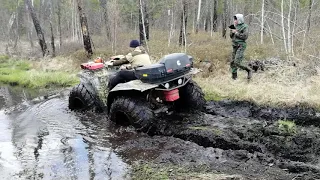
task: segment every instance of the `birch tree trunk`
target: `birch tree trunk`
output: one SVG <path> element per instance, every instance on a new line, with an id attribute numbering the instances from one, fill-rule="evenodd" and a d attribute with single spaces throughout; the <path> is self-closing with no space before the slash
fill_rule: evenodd
<path id="1" fill-rule="evenodd" d="M 182 0 L 182 6 L 181 21 L 180 29 L 179 42 L 179 46 L 184 45 L 185 45 L 186 39 L 186 31 L 185 27 L 187 26 L 187 16 L 185 15 L 187 12 L 187 4 L 186 0 Z"/>
<path id="2" fill-rule="evenodd" d="M 295 29 L 297 21 L 297 14 L 298 4 L 299 6 L 298 2 L 295 2 L 294 9 L 294 13 L 293 26 L 291 34 L 291 44 L 292 56 L 294 56 L 294 39 Z"/>
<path id="3" fill-rule="evenodd" d="M 140 42 L 143 46 L 145 38 L 144 37 L 143 23 L 142 18 L 142 13 L 140 5 L 140 0 L 139 1 L 139 36 Z"/>
<path id="4" fill-rule="evenodd" d="M 149 51 L 148 45 L 147 43 L 147 39 L 146 30 L 144 16 L 143 7 L 142 0 L 139 0 L 140 13 L 141 17 L 141 22 L 143 30 L 143 34 L 144 42 L 147 48 L 148 53 Z"/>
<path id="5" fill-rule="evenodd" d="M 58 24 L 59 38 L 59 49 L 61 47 L 62 43 L 62 39 L 61 24 L 61 0 L 58 0 L 58 13 L 57 11 L 58 19 Z"/>
<path id="6" fill-rule="evenodd" d="M 264 15 L 265 7 L 264 9 L 265 4 L 265 0 L 262 0 L 261 16 L 261 25 L 260 29 L 261 27 L 260 34 L 261 37 L 260 38 L 260 43 L 263 44 L 263 40 L 264 30 Z"/>
<path id="7" fill-rule="evenodd" d="M 290 54 L 292 53 L 291 44 L 291 12 L 292 4 L 292 0 L 289 0 L 289 9 L 287 19 L 287 45 L 288 53 Z"/>
<path id="8" fill-rule="evenodd" d="M 173 37 L 174 22 L 174 11 L 172 11 L 170 15 L 169 13 L 168 19 L 169 23 L 169 33 L 168 44 L 168 48 L 170 46 L 172 35 Z M 170 24 L 170 20 L 171 18 L 171 22 Z"/>
<path id="9" fill-rule="evenodd" d="M 201 0 L 198 0 L 198 11 L 197 15 L 196 28 L 196 35 L 198 33 L 200 20 L 201 8 Z"/>
<path id="10" fill-rule="evenodd" d="M 14 23 L 16 18 L 16 12 L 12 13 L 12 14 L 9 20 L 7 32 L 8 32 L 8 40 L 7 49 L 9 45 L 10 47 L 11 45 L 11 33 L 13 26 Z"/>
<path id="11" fill-rule="evenodd" d="M 91 57 L 93 53 L 92 49 L 90 36 L 87 22 L 87 18 L 84 11 L 82 7 L 82 0 L 77 0 L 78 9 L 80 18 L 81 29 L 82 31 L 84 47 L 87 52 L 87 54 L 89 58 Z"/>
<path id="12" fill-rule="evenodd" d="M 187 8 L 185 4 L 185 8 L 183 12 L 183 19 L 185 19 L 185 21 L 183 21 L 183 28 L 184 42 L 185 54 L 187 51 L 187 43 L 186 30 L 187 22 L 186 18 L 187 20 L 186 10 L 187 12 L 186 8 Z"/>
<path id="13" fill-rule="evenodd" d="M 35 12 L 30 0 L 25 0 L 25 4 L 26 4 L 28 8 L 33 21 L 33 23 L 35 27 L 39 41 L 40 46 L 44 57 L 45 56 L 47 55 L 47 46 L 45 40 L 44 34 L 41 27 L 38 19 Z"/>
<path id="14" fill-rule="evenodd" d="M 281 0 L 281 23 L 282 27 L 283 41 L 284 43 L 285 53 L 288 54 L 287 46 L 286 41 L 285 29 L 284 22 L 284 0 Z"/>
<path id="15" fill-rule="evenodd" d="M 150 41 L 149 40 L 149 13 L 147 11 L 147 2 L 149 1 L 144 1 L 143 8 L 144 12 L 143 13 L 144 17 L 143 21 L 144 19 L 145 32 L 146 40 Z"/>

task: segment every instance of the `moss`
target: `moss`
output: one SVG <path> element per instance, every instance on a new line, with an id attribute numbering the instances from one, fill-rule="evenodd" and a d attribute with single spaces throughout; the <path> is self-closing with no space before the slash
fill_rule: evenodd
<path id="1" fill-rule="evenodd" d="M 279 120 L 278 122 L 278 126 L 279 130 L 286 134 L 293 135 L 297 133 L 297 128 L 295 122 L 287 120 Z"/>

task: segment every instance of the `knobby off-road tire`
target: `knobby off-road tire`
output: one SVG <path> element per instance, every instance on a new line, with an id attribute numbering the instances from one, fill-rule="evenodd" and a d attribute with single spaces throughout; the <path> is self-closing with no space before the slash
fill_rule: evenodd
<path id="1" fill-rule="evenodd" d="M 69 109 L 77 111 L 83 111 L 88 110 L 94 107 L 95 105 L 95 100 L 93 96 L 87 89 L 83 84 L 79 84 L 72 89 L 69 96 Z"/>
<path id="2" fill-rule="evenodd" d="M 177 103 L 178 109 L 181 110 L 189 110 L 187 111 L 194 110 L 203 110 L 206 103 L 206 101 L 204 97 L 204 94 L 202 90 L 198 85 L 197 83 L 192 80 L 190 80 L 187 84 L 179 89 L 179 93 L 180 97 Z"/>
<path id="3" fill-rule="evenodd" d="M 110 111 L 110 120 L 115 122 L 118 124 L 128 124 L 128 123 L 133 126 L 136 130 L 148 133 L 149 131 L 152 127 L 154 118 L 154 114 L 153 112 L 149 107 L 147 102 L 139 99 L 128 97 L 118 97 L 120 98 L 115 99 L 111 106 Z"/>

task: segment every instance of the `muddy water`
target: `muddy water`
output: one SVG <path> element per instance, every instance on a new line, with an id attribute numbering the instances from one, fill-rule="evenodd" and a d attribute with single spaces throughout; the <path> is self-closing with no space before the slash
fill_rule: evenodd
<path id="1" fill-rule="evenodd" d="M 104 116 L 95 117 L 91 115 L 90 117 L 83 115 L 69 112 L 67 106 L 67 97 L 62 94 L 53 98 L 34 98 L 30 92 L 16 90 L 16 92 L 7 87 L 2 87 L 0 91 L 0 175 L 0 179 L 127 179 L 128 166 L 121 157 L 114 152 L 115 144 L 111 145 L 109 139 L 113 135 L 104 123 Z M 91 123 L 98 120 L 94 118 L 99 118 L 99 123 Z"/>

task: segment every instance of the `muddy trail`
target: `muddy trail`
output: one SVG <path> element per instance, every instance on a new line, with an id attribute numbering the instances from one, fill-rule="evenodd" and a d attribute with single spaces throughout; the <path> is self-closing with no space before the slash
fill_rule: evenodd
<path id="1" fill-rule="evenodd" d="M 281 108 L 260 107 L 248 102 L 222 101 L 218 102 L 208 102 L 207 106 L 205 111 L 194 114 L 184 113 L 172 116 L 170 118 L 157 122 L 152 130 L 151 134 L 170 136 L 193 142 L 204 147 L 211 147 L 221 155 L 216 156 L 216 160 L 229 158 L 226 164 L 231 163 L 230 167 L 234 167 L 233 172 L 237 170 L 244 172 L 248 169 L 249 174 L 263 174 L 273 168 L 279 168 L 285 171 L 278 174 L 278 178 L 284 172 L 295 174 L 303 175 L 303 179 L 314 178 L 320 178 L 320 130 L 319 126 L 320 118 L 316 110 L 309 108 L 296 107 L 279 109 Z M 225 168 L 226 163 L 217 168 L 218 160 L 214 168 L 216 170 L 221 168 Z M 280 120 L 286 120 L 281 122 Z"/>
<path id="2" fill-rule="evenodd" d="M 225 101 L 209 103 L 205 112 L 189 113 L 183 113 L 159 120 L 154 125 L 154 131 L 148 134 L 138 133 L 131 127 L 118 126 L 110 122 L 105 114 L 99 114 L 88 112 L 83 114 L 68 111 L 68 90 L 48 94 L 30 93 L 24 90 L 14 90 L 4 86 L 0 91 L 0 179 L 130 179 L 135 176 L 131 168 L 137 164 L 151 164 L 157 167 L 177 166 L 186 168 L 190 172 L 228 174 L 217 179 L 320 179 L 319 144 L 320 129 L 315 122 L 313 127 L 311 121 L 302 121 L 307 118 L 316 120 L 318 114 L 309 109 L 291 111 L 283 110 L 278 114 L 275 109 L 259 108 L 249 103 Z M 289 117 L 289 114 L 294 115 L 297 120 L 295 131 L 286 131 L 277 124 L 279 118 Z M 258 112 L 263 112 L 266 114 L 258 116 Z M 177 179 L 176 175 L 172 174 L 172 179 Z M 273 115 L 266 115 L 267 111 Z"/>

